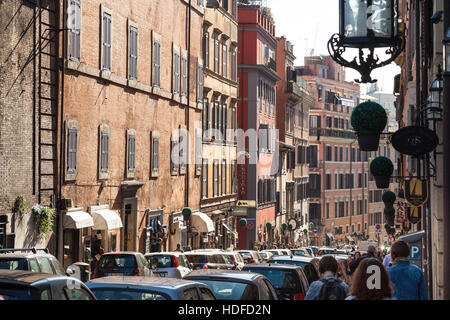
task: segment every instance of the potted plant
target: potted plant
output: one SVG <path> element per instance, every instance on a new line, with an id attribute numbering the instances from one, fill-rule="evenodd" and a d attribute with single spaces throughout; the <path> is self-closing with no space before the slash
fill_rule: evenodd
<path id="1" fill-rule="evenodd" d="M 389 191 L 385 191 L 382 196 L 382 200 L 384 203 L 386 208 L 389 209 L 393 209 L 393 206 L 396 199 L 396 196 L 394 192 L 387 190 Z"/>
<path id="2" fill-rule="evenodd" d="M 285 230 L 288 228 L 288 224 L 286 223 L 282 223 L 282 229 Z"/>
<path id="3" fill-rule="evenodd" d="M 393 162 L 388 158 L 381 156 L 376 158 L 371 162 L 370 167 L 370 172 L 374 177 L 376 182 L 377 188 L 384 189 L 389 188 L 390 178 L 394 170 Z"/>
<path id="4" fill-rule="evenodd" d="M 367 101 L 358 105 L 353 111 L 351 117 L 351 124 L 358 137 L 358 141 L 361 151 L 376 151 L 378 150 L 380 135 L 386 127 L 388 118 L 385 109 L 379 104 L 371 101 Z"/>
<path id="5" fill-rule="evenodd" d="M 247 219 L 243 218 L 241 218 L 239 222 L 241 227 L 242 227 L 244 228 L 247 224 Z"/>
<path id="6" fill-rule="evenodd" d="M 390 209 L 389 208 L 385 208 L 384 210 L 384 214 L 386 219 L 387 224 L 390 224 L 388 225 L 393 226 L 394 224 L 395 214 L 395 210 L 394 208 Z"/>
<path id="7" fill-rule="evenodd" d="M 55 209 L 42 205 L 36 204 L 38 205 L 33 206 L 32 211 L 34 217 L 37 224 L 38 234 L 38 235 L 42 237 L 46 237 L 47 235 L 53 231 L 53 228 L 55 216 Z"/>

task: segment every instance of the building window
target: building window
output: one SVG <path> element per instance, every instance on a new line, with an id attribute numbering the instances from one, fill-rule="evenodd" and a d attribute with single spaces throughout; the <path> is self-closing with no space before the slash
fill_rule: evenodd
<path id="1" fill-rule="evenodd" d="M 203 110 L 203 115 L 202 119 L 203 125 L 203 139 L 205 140 L 209 140 L 210 138 L 211 117 L 211 115 L 210 104 L 208 100 L 209 99 L 204 99 Z"/>
<path id="2" fill-rule="evenodd" d="M 236 167 L 236 162 L 235 162 L 231 164 L 231 193 L 233 194 L 237 193 L 237 184 Z"/>
<path id="3" fill-rule="evenodd" d="M 180 54 L 178 50 L 174 45 L 173 62 L 173 93 L 175 94 L 179 94 L 180 90 L 179 88 L 180 84 Z"/>
<path id="4" fill-rule="evenodd" d="M 228 59 L 227 54 L 227 47 L 226 42 L 227 41 L 223 40 L 222 45 L 222 73 L 223 77 L 227 77 L 227 63 Z"/>
<path id="5" fill-rule="evenodd" d="M 226 180 L 227 182 L 226 176 L 227 172 L 226 167 L 226 160 L 222 160 L 221 177 L 222 191 L 222 195 L 226 195 L 227 193 L 227 187 Z"/>
<path id="6" fill-rule="evenodd" d="M 204 81 L 203 69 L 203 65 L 201 61 L 198 61 L 197 72 L 197 101 L 200 102 L 203 100 Z"/>
<path id="7" fill-rule="evenodd" d="M 237 0 L 232 0 L 232 14 L 236 19 L 237 17 Z"/>
<path id="8" fill-rule="evenodd" d="M 70 127 L 67 131 L 67 173 L 76 175 L 77 171 L 77 162 L 78 140 L 78 128 L 76 127 Z"/>
<path id="9" fill-rule="evenodd" d="M 202 198 L 207 198 L 208 196 L 208 159 L 203 159 L 202 162 Z"/>
<path id="10" fill-rule="evenodd" d="M 181 127 L 180 125 L 179 136 L 179 148 L 180 152 L 179 155 L 180 165 L 179 169 L 180 171 L 180 175 L 186 174 L 187 165 L 188 157 L 188 151 L 187 153 L 189 141 L 188 140 L 188 134 L 187 129 L 183 124 Z"/>
<path id="11" fill-rule="evenodd" d="M 134 130 L 128 130 L 127 133 L 127 178 L 131 178 L 134 177 L 135 169 L 135 156 L 136 134 Z"/>
<path id="12" fill-rule="evenodd" d="M 151 134 L 151 177 L 156 177 L 158 176 L 159 166 L 159 147 L 160 135 L 158 131 L 153 131 Z"/>
<path id="13" fill-rule="evenodd" d="M 218 196 L 219 190 L 219 160 L 214 160 L 213 163 L 213 196 L 216 197 Z"/>
<path id="14" fill-rule="evenodd" d="M 174 132 L 171 137 L 171 146 L 170 161 L 171 175 L 178 175 L 179 156 L 179 145 L 178 147 L 179 142 L 178 141 L 179 137 L 179 133 Z"/>
<path id="15" fill-rule="evenodd" d="M 228 0 L 222 0 L 223 4 L 223 7 L 225 11 L 228 11 Z"/>
<path id="16" fill-rule="evenodd" d="M 107 131 L 101 131 L 100 142 L 100 172 L 103 173 L 108 173 L 109 165 L 109 132 Z"/>
<path id="17" fill-rule="evenodd" d="M 214 40 L 214 72 L 219 73 L 219 56 L 220 52 L 219 45 L 219 41 L 217 38 L 218 37 L 217 34 L 215 39 Z"/>
<path id="18" fill-rule="evenodd" d="M 237 63 L 236 48 L 237 47 L 233 46 L 231 48 L 231 79 L 234 81 L 236 81 L 237 77 Z"/>
<path id="19" fill-rule="evenodd" d="M 209 68 L 209 32 L 206 31 L 204 34 L 203 43 L 203 58 L 205 66 L 205 68 Z"/>
<path id="20" fill-rule="evenodd" d="M 326 146 L 326 161 L 332 161 L 332 147 L 330 146 Z"/>
<path id="21" fill-rule="evenodd" d="M 80 61 L 81 31 L 81 0 L 70 0 L 71 8 L 70 16 L 71 15 L 70 19 L 72 22 L 72 27 L 70 30 L 70 59 L 76 61 Z"/>
<path id="22" fill-rule="evenodd" d="M 331 189 L 331 174 L 326 174 L 326 189 L 329 190 Z"/>
<path id="23" fill-rule="evenodd" d="M 131 80 L 137 80 L 137 76 L 138 50 L 138 30 L 135 26 L 130 26 L 129 29 L 129 68 L 128 72 L 130 81 Z"/>
<path id="24" fill-rule="evenodd" d="M 186 96 L 187 94 L 187 59 L 186 54 L 183 54 L 181 60 L 181 94 L 182 96 Z"/>
<path id="25" fill-rule="evenodd" d="M 102 48 L 103 50 L 102 69 L 104 70 L 111 71 L 111 47 L 112 49 L 111 40 L 111 14 L 104 12 L 103 15 L 103 30 L 102 28 L 103 36 L 103 44 Z"/>
<path id="26" fill-rule="evenodd" d="M 227 135 L 226 137 L 228 126 L 228 115 L 229 117 L 228 109 L 226 104 L 226 100 L 222 100 L 222 116 L 221 131 L 223 140 L 226 141 L 227 139 Z"/>
<path id="27" fill-rule="evenodd" d="M 161 55 L 161 36 L 157 35 L 154 31 L 153 34 L 153 53 L 152 57 L 153 61 L 153 74 L 152 85 L 156 87 L 160 87 L 160 69 L 161 63 L 160 65 Z"/>

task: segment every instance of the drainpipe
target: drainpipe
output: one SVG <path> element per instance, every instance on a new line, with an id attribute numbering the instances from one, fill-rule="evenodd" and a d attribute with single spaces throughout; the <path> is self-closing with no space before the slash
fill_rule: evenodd
<path id="1" fill-rule="evenodd" d="M 185 117 L 186 129 L 189 134 L 190 131 L 190 120 L 189 116 L 190 110 L 190 86 L 191 70 L 190 72 L 191 66 L 191 7 L 191 0 L 189 0 L 188 20 L 188 24 L 187 51 L 187 93 L 187 104 L 185 108 Z M 189 161 L 186 161 L 185 189 L 185 207 L 189 207 Z M 188 148 L 187 152 L 187 158 L 190 159 L 190 148 Z M 190 234 L 191 245 L 191 249 L 193 249 L 193 238 Z M 189 241 L 189 232 L 188 234 L 188 243 Z M 190 143 L 188 140 L 188 146 Z M 187 135 L 190 137 L 190 134 Z"/>

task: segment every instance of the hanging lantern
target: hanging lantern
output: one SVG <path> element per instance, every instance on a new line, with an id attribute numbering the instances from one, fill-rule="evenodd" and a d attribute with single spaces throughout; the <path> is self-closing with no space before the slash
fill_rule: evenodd
<path id="1" fill-rule="evenodd" d="M 188 221 L 190 218 L 192 214 L 192 209 L 188 207 L 184 207 L 186 208 L 183 208 L 182 213 L 183 216 L 185 221 Z"/>

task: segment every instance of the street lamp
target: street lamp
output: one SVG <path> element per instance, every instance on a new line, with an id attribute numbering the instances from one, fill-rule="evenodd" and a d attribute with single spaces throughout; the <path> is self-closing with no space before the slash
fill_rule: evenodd
<path id="1" fill-rule="evenodd" d="M 444 48 L 444 69 L 446 73 L 450 73 L 450 27 L 446 30 L 445 35 L 443 40 Z"/>
<path id="2" fill-rule="evenodd" d="M 357 70 L 361 75 L 361 80 L 354 80 L 359 83 L 373 83 L 378 80 L 372 80 L 370 74 L 375 69 L 388 65 L 398 57 L 404 48 L 404 41 L 399 34 L 398 7 L 398 0 L 339 0 L 340 10 L 340 30 L 339 34 L 334 34 L 328 42 L 328 49 L 331 57 L 340 65 Z M 350 61 L 341 56 L 346 50 L 346 48 L 352 48 L 359 49 L 359 62 L 356 57 Z M 386 54 L 391 57 L 381 62 L 379 57 L 375 53 L 375 48 L 382 48 L 387 47 Z M 363 49 L 368 49 L 369 52 L 365 58 Z"/>
<path id="3" fill-rule="evenodd" d="M 440 65 L 437 76 L 437 77 L 432 83 L 429 89 L 431 95 L 428 97 L 426 107 L 422 110 L 426 112 L 426 120 L 442 120 L 442 110 L 443 112 L 442 105 L 443 105 L 442 100 L 443 87 L 442 72 Z"/>

